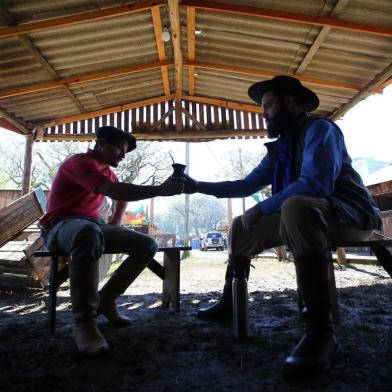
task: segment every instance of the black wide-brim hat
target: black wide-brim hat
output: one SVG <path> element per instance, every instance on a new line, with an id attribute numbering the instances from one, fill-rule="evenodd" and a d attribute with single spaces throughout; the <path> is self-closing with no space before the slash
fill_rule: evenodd
<path id="1" fill-rule="evenodd" d="M 136 147 L 136 138 L 132 135 L 118 128 L 111 126 L 102 126 L 96 130 L 96 137 L 105 139 L 109 143 L 117 142 L 119 141 L 123 141 L 127 142 L 128 146 L 127 152 L 133 151 Z"/>
<path id="2" fill-rule="evenodd" d="M 265 92 L 272 91 L 284 92 L 292 94 L 300 100 L 303 105 L 306 112 L 314 111 L 319 105 L 319 98 L 313 91 L 303 86 L 299 80 L 293 77 L 285 75 L 278 75 L 271 79 L 255 83 L 248 89 L 248 94 L 251 99 L 260 105 Z"/>

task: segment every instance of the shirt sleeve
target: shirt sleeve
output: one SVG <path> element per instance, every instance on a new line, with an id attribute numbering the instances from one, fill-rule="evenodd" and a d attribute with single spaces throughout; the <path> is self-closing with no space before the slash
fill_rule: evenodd
<path id="1" fill-rule="evenodd" d="M 272 162 L 270 156 L 267 154 L 261 161 L 257 167 L 252 170 L 244 179 L 247 183 L 251 184 L 259 189 L 264 186 L 272 184 L 273 171 Z"/>
<path id="2" fill-rule="evenodd" d="M 329 196 L 333 193 L 336 180 L 342 168 L 342 157 L 344 146 L 343 136 L 338 128 L 333 124 L 326 120 L 321 119 L 315 121 L 309 128 L 306 133 L 304 144 L 303 158 L 300 177 L 284 189 L 259 204 L 263 214 L 267 215 L 280 212 L 281 205 L 286 199 L 292 196 L 307 196 L 325 198 Z"/>
<path id="3" fill-rule="evenodd" d="M 63 165 L 62 169 L 65 176 L 81 187 L 84 188 L 93 193 L 95 193 L 95 190 L 105 182 L 110 181 L 115 182 L 117 178 L 111 170 L 107 169 L 109 172 L 102 171 L 99 166 L 97 162 L 93 159 L 88 157 L 75 157 L 75 159 L 71 159 Z"/>

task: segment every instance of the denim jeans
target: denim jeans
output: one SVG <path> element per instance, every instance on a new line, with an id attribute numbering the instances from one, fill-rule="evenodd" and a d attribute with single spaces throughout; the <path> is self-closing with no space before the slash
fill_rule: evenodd
<path id="1" fill-rule="evenodd" d="M 145 261 L 147 265 L 154 256 L 157 250 L 157 245 L 154 240 L 144 234 L 122 227 L 108 225 L 101 218 L 77 217 L 70 217 L 55 221 L 49 229 L 44 234 L 44 241 L 47 248 L 53 251 L 62 251 L 70 254 L 72 258 L 73 262 L 88 261 L 95 261 L 99 259 L 103 253 L 125 253 L 140 261 Z"/>

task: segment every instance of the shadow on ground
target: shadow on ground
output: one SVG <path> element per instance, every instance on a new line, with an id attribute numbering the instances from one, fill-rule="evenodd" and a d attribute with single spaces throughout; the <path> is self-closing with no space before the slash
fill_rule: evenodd
<path id="1" fill-rule="evenodd" d="M 91 391 L 240 391 L 279 391 L 311 389 L 321 391 L 379 391 L 392 390 L 392 334 L 391 330 L 392 306 L 392 285 L 389 280 L 380 284 L 343 288 L 338 291 L 341 317 L 337 332 L 342 348 L 332 369 L 322 376 L 290 385 L 280 376 L 281 363 L 301 336 L 302 327 L 298 321 L 295 290 L 250 292 L 250 338 L 242 342 L 233 340 L 230 324 L 212 324 L 199 320 L 194 316 L 201 303 L 213 302 L 219 296 L 217 292 L 203 294 L 191 293 L 181 294 L 181 313 L 177 315 L 159 308 L 160 293 L 121 296 L 119 307 L 133 319 L 132 326 L 121 329 L 112 329 L 101 319 L 100 326 L 111 348 L 109 353 L 94 359 L 85 359 L 76 353 L 71 340 L 71 318 L 68 291 L 60 290 L 57 332 L 53 338 L 47 333 L 46 294 L 40 290 L 0 291 L 0 364 L 1 370 L 0 383 L 5 391 Z"/>

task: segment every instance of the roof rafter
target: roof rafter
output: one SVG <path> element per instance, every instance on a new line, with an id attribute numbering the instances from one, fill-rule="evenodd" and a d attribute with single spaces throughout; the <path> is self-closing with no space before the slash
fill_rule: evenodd
<path id="1" fill-rule="evenodd" d="M 27 35 L 19 35 L 17 38 L 25 47 L 36 61 L 41 65 L 46 72 L 50 75 L 52 79 L 56 80 L 60 78 L 60 77 L 52 66 L 48 62 L 31 40 Z M 66 94 L 75 104 L 81 112 L 85 112 L 86 110 L 69 88 L 66 84 L 63 88 Z M 12 26 L 17 24 L 14 18 L 3 6 L 4 5 L 0 5 L 0 9 L 1 13 L 6 20 L 8 24 Z"/>
<path id="2" fill-rule="evenodd" d="M 305 71 L 305 69 L 313 58 L 331 30 L 331 27 L 323 26 L 320 31 L 318 35 L 309 49 L 307 53 L 302 60 L 301 64 L 300 64 L 295 73 L 299 74 Z M 335 6 L 331 12 L 329 17 L 337 17 L 343 10 L 346 6 L 350 0 L 338 0 Z"/>
<path id="3" fill-rule="evenodd" d="M 49 82 L 40 83 L 15 89 L 0 91 L 0 99 L 3 98 L 15 96 L 58 88 L 67 85 L 75 85 L 89 82 L 99 80 L 135 73 L 156 69 L 165 66 L 172 65 L 173 61 L 166 60 L 166 61 L 147 64 L 135 66 L 119 68 L 119 69 L 94 73 L 81 76 L 70 77 Z"/>
<path id="4" fill-rule="evenodd" d="M 181 5 L 210 11 L 221 12 L 258 17 L 266 19 L 279 20 L 290 22 L 301 23 L 311 25 L 315 25 L 347 30 L 356 32 L 392 37 L 392 29 L 380 26 L 369 25 L 360 23 L 339 20 L 331 17 L 316 16 L 298 13 L 278 11 L 269 9 L 252 7 L 226 3 L 221 3 L 207 0 L 202 2 L 195 0 L 182 0 Z"/>
<path id="5" fill-rule="evenodd" d="M 370 82 L 362 89 L 352 98 L 350 100 L 347 104 L 342 106 L 332 113 L 333 114 L 329 117 L 334 120 L 341 118 L 346 112 L 352 108 L 358 103 L 374 92 L 376 92 L 380 85 L 389 80 L 392 76 L 392 64 L 389 64 L 383 71 L 376 75 L 374 79 Z"/>
<path id="6" fill-rule="evenodd" d="M 176 130 L 181 132 L 182 128 L 182 112 L 180 108 L 183 86 L 182 78 L 183 70 L 183 58 L 181 48 L 181 30 L 180 26 L 179 5 L 179 0 L 168 0 L 168 6 L 171 29 L 172 42 L 174 55 L 175 89 L 175 98 L 176 106 L 175 110 L 176 116 Z"/>
<path id="7" fill-rule="evenodd" d="M 265 137 L 268 133 L 264 130 L 252 130 L 226 129 L 228 130 L 211 131 L 201 132 L 200 130 L 194 131 L 188 131 L 178 132 L 174 130 L 172 131 L 136 131 L 131 133 L 139 140 L 159 141 L 174 140 L 200 142 L 210 140 L 233 138 L 254 138 Z M 39 139 L 42 141 L 65 141 L 69 140 L 76 141 L 90 141 L 94 139 L 93 135 L 89 134 L 79 134 L 75 135 L 69 134 L 58 134 L 54 135 L 46 135 Z"/>
<path id="8" fill-rule="evenodd" d="M 273 77 L 279 74 L 283 74 L 275 71 L 265 70 L 243 67 L 235 66 L 224 64 L 210 63 L 204 62 L 190 61 L 188 60 L 184 63 L 189 66 L 193 66 L 197 68 L 216 70 L 219 71 L 236 73 L 254 76 L 267 77 Z M 359 91 L 361 87 L 349 83 L 337 82 L 329 80 L 320 79 L 308 77 L 298 76 L 297 78 L 303 82 L 316 85 L 327 87 L 339 88 L 352 90 Z"/>
<path id="9" fill-rule="evenodd" d="M 160 6 L 151 7 L 151 11 L 155 36 L 157 47 L 159 61 L 165 61 L 166 59 L 165 48 L 163 43 L 162 34 L 162 26 L 160 12 Z M 161 71 L 162 79 L 164 94 L 169 96 L 170 92 L 170 86 L 168 72 L 168 66 L 161 66 Z"/>
<path id="10" fill-rule="evenodd" d="M 62 17 L 19 25 L 0 29 L 0 38 L 5 38 L 54 28 L 90 22 L 137 12 L 147 10 L 155 6 L 161 6 L 165 4 L 165 0 L 150 0 L 146 1 L 143 1 L 133 4 L 107 8 L 97 11 L 91 11 L 69 16 Z"/>
<path id="11" fill-rule="evenodd" d="M 188 60 L 193 61 L 195 60 L 195 8 L 191 7 L 187 7 L 187 28 L 188 50 Z M 188 91 L 189 95 L 195 95 L 195 71 L 194 66 L 188 66 Z"/>
<path id="12" fill-rule="evenodd" d="M 258 113 L 262 113 L 263 111 L 260 106 L 246 104 L 238 102 L 223 100 L 205 97 L 199 96 L 193 96 L 189 95 L 187 96 L 183 96 L 183 100 L 191 101 L 199 103 L 209 104 L 225 108 L 237 110 L 243 110 Z"/>
<path id="13" fill-rule="evenodd" d="M 16 130 L 12 128 L 15 127 L 21 132 L 17 133 L 21 133 L 24 135 L 31 133 L 27 124 L 23 121 L 18 118 L 4 109 L 0 108 L 0 120 L 2 116 L 6 121 L 7 122 L 2 121 L 3 125 L 0 124 L 2 126 L 12 131 L 16 132 Z M 11 127 L 6 127 L 4 126 L 8 124 L 7 123 L 11 124 Z"/>

